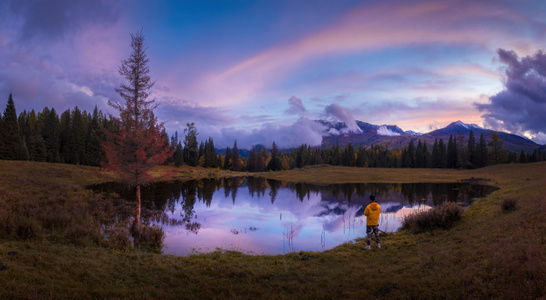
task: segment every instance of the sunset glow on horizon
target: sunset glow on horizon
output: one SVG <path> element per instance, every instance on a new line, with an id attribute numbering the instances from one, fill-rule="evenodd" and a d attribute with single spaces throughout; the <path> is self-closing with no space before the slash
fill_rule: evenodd
<path id="1" fill-rule="evenodd" d="M 118 73 L 119 64 L 130 55 L 130 34 L 143 29 L 152 78 L 156 81 L 152 96 L 160 104 L 155 113 L 171 135 L 176 131 L 182 136 L 186 123 L 194 122 L 202 140 L 212 137 L 217 148 L 232 146 L 235 139 L 241 149 L 258 144 L 270 145 L 274 141 L 281 147 L 297 146 L 303 142 L 313 144 L 320 140 L 321 129 L 312 120 L 361 121 L 378 125 L 397 125 L 403 129 L 424 133 L 443 127 L 457 120 L 497 130 L 504 130 L 530 138 L 540 144 L 546 144 L 546 55 L 540 51 L 546 48 L 546 3 L 542 1 L 306 1 L 71 1 L 67 0 L 39 1 L 8 0 L 0 2 L 0 97 L 4 106 L 11 92 L 18 112 L 33 110 L 40 111 L 47 106 L 61 112 L 76 106 L 89 112 L 96 106 L 104 112 L 116 113 L 108 104 L 108 100 L 120 100 L 114 90 L 124 80 Z"/>

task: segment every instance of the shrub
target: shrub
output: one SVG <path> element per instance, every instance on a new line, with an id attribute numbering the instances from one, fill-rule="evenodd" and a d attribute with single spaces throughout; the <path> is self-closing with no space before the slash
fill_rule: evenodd
<path id="1" fill-rule="evenodd" d="M 125 250 L 125 251 L 131 248 L 132 247 L 132 243 L 130 237 L 130 233 L 127 227 L 117 227 L 113 229 L 112 229 L 107 232 L 108 236 L 108 246 L 111 248 L 119 250 Z"/>
<path id="2" fill-rule="evenodd" d="M 504 199 L 502 203 L 501 204 L 502 211 L 505 213 L 508 213 L 512 211 L 516 210 L 517 206 L 516 205 L 516 200 L 512 198 L 507 198 L 509 199 Z"/>
<path id="3" fill-rule="evenodd" d="M 156 253 L 161 253 L 164 239 L 165 237 L 165 233 L 162 227 L 157 226 L 141 225 L 141 231 L 138 239 L 135 239 L 135 246 L 137 246 L 143 250 Z"/>
<path id="4" fill-rule="evenodd" d="M 446 229 L 452 227 L 454 223 L 460 220 L 462 216 L 463 210 L 460 206 L 452 202 L 447 202 L 430 209 L 431 210 L 411 214 L 405 217 L 402 223 L 402 228 L 404 228 L 414 232 L 430 231 L 439 228 Z"/>

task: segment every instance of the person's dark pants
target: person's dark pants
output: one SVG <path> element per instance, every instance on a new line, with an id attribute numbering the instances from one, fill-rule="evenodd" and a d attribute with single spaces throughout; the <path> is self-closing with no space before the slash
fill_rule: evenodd
<path id="1" fill-rule="evenodd" d="M 367 240 L 367 245 L 370 245 L 372 233 L 375 235 L 375 240 L 378 245 L 380 243 L 379 232 L 378 226 L 368 226 L 367 224 L 366 228 Z"/>

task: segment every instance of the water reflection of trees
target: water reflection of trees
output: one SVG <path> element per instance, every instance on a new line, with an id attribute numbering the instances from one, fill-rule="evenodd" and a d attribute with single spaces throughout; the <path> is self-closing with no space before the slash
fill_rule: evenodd
<path id="1" fill-rule="evenodd" d="M 143 216 L 144 222 L 153 222 L 171 225 L 185 225 L 187 230 L 194 233 L 198 232 L 201 226 L 195 219 L 195 204 L 199 201 L 210 207 L 214 193 L 223 188 L 225 198 L 231 197 L 234 204 L 240 187 L 247 187 L 250 196 L 259 198 L 268 196 L 272 204 L 276 200 L 279 190 L 285 188 L 293 192 L 300 201 L 309 200 L 312 194 L 321 196 L 323 200 L 342 202 L 367 201 L 370 194 L 375 194 L 380 202 L 388 199 L 392 192 L 402 195 L 407 203 L 411 205 L 426 202 L 435 205 L 448 201 L 469 204 L 473 198 L 481 197 L 494 191 L 494 187 L 487 186 L 470 183 L 445 183 L 441 184 L 429 183 L 404 184 L 388 183 L 351 183 L 322 185 L 302 183 L 290 183 L 258 177 L 234 177 L 230 178 L 193 180 L 186 181 L 160 182 L 142 188 L 142 203 L 145 210 Z M 120 197 L 130 201 L 135 198 L 135 191 L 114 183 L 100 184 L 91 188 L 99 192 L 116 192 Z M 180 214 L 181 219 L 167 217 L 166 212 L 174 214 L 179 203 L 181 207 Z"/>

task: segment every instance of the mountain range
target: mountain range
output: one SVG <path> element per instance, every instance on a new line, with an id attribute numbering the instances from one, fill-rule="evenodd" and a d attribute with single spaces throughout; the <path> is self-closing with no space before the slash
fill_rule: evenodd
<path id="1" fill-rule="evenodd" d="M 324 133 L 322 144 L 324 146 L 331 146 L 337 143 L 342 147 L 349 143 L 356 145 L 368 146 L 380 144 L 387 144 L 390 149 L 401 148 L 409 144 L 412 139 L 416 144 L 418 140 L 426 142 L 429 147 L 433 145 L 435 139 L 442 139 L 446 145 L 451 134 L 454 138 L 460 135 L 464 135 L 464 143 L 468 141 L 469 133 L 472 131 L 477 143 L 482 133 L 487 144 L 490 140 L 490 134 L 493 130 L 483 128 L 474 124 L 466 124 L 460 121 L 454 122 L 443 128 L 422 134 L 411 131 L 405 131 L 395 125 L 375 125 L 360 121 L 356 121 L 356 127 L 349 128 L 344 122 L 336 122 L 334 123 L 322 120 L 316 120 L 320 123 L 328 128 Z M 544 149 L 545 147 L 538 144 L 527 138 L 517 135 L 499 131 L 493 131 L 498 133 L 500 138 L 504 141 L 503 146 L 506 150 L 519 153 L 520 151 L 531 152 L 539 148 Z"/>

